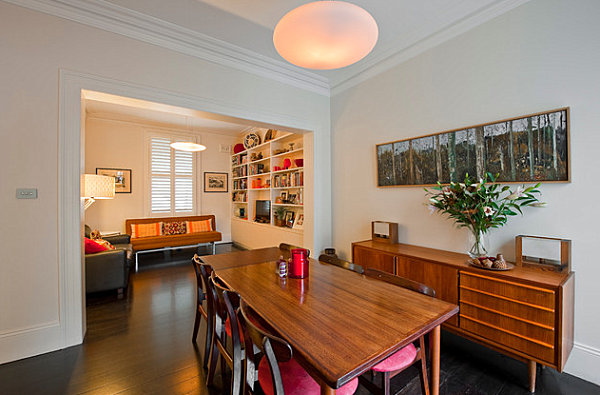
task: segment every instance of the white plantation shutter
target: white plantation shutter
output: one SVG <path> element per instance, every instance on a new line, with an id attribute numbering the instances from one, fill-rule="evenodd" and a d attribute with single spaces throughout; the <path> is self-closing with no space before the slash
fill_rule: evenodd
<path id="1" fill-rule="evenodd" d="M 193 213 L 195 196 L 194 153 L 176 150 L 170 147 L 171 142 L 184 141 L 180 138 L 165 136 L 155 136 L 150 139 L 150 207 L 151 214 L 170 214 Z"/>

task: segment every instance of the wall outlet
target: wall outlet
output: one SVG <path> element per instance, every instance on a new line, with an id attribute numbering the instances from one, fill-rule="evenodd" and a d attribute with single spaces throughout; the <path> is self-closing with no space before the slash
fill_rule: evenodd
<path id="1" fill-rule="evenodd" d="M 231 152 L 231 145 L 227 145 L 221 144 L 219 146 L 219 152 L 222 153 L 226 153 L 230 154 Z"/>

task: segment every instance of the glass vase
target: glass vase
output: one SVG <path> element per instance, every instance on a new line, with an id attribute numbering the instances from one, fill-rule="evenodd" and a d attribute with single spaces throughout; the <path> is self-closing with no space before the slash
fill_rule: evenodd
<path id="1" fill-rule="evenodd" d="M 472 258 L 476 258 L 489 256 L 488 255 L 486 238 L 484 232 L 477 230 L 471 229 L 471 238 L 472 246 L 468 252 L 468 255 Z"/>

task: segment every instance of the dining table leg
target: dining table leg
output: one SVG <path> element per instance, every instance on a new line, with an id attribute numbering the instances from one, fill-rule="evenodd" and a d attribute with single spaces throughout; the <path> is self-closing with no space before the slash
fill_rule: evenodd
<path id="1" fill-rule="evenodd" d="M 432 330 L 430 339 L 431 345 L 431 395 L 439 395 L 439 384 L 440 362 L 440 336 L 441 332 L 439 324 Z"/>
<path id="2" fill-rule="evenodd" d="M 321 395 L 332 395 L 336 394 L 336 390 L 332 388 L 328 385 L 324 383 L 322 383 L 321 386 Z"/>

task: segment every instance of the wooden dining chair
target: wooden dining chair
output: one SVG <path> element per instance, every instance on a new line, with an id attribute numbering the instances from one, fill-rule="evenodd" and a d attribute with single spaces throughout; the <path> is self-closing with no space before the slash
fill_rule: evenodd
<path id="1" fill-rule="evenodd" d="M 282 250 L 286 251 L 291 253 L 291 250 L 294 249 L 303 248 L 305 247 L 296 246 L 285 243 L 280 243 L 279 245 L 279 249 Z M 305 249 L 307 250 L 307 256 L 310 256 L 310 251 L 309 249 Z"/>
<path id="2" fill-rule="evenodd" d="M 239 322 L 245 337 L 246 350 L 245 369 L 245 393 L 250 394 L 256 393 L 255 386 L 257 378 L 263 392 L 267 395 L 309 395 L 313 394 L 317 395 L 321 393 L 321 387 L 304 369 L 293 357 L 293 352 L 289 343 L 263 327 L 256 325 L 255 312 L 242 300 L 238 312 Z M 337 389 L 336 393 L 340 395 L 354 394 L 358 386 L 358 379 L 355 378 L 345 385 Z M 255 348 L 261 351 L 260 355 L 255 352 Z"/>
<path id="3" fill-rule="evenodd" d="M 203 367 L 207 369 L 210 346 L 212 335 L 212 304 L 210 301 L 211 296 L 207 291 L 209 278 L 213 270 L 211 266 L 202 263 L 199 256 L 195 254 L 192 261 L 196 276 L 197 287 L 196 310 L 193 332 L 192 338 L 192 342 L 196 344 L 199 329 L 202 318 L 206 321 L 206 326 L 204 352 Z"/>
<path id="4" fill-rule="evenodd" d="M 395 376 L 410 366 L 419 361 L 421 362 L 421 377 L 423 388 L 425 395 L 429 395 L 429 385 L 428 381 L 425 351 L 425 335 L 421 335 L 418 340 L 418 346 L 412 343 L 404 347 L 372 368 L 372 372 L 382 373 L 383 388 L 379 388 L 371 381 L 362 376 L 360 378 L 361 383 L 373 393 L 379 392 L 388 395 L 390 394 L 390 380 Z M 428 296 L 435 297 L 435 291 L 431 288 L 423 284 L 404 278 L 374 269 L 366 268 L 364 275 L 375 278 Z"/>
<path id="5" fill-rule="evenodd" d="M 319 261 L 334 265 L 349 270 L 362 274 L 365 272 L 362 266 L 343 260 L 335 256 L 323 254 L 319 256 Z"/>
<path id="6" fill-rule="evenodd" d="M 229 292 L 228 297 L 225 296 L 225 292 L 230 291 L 215 275 L 214 271 L 209 278 L 209 291 L 213 295 L 214 309 L 213 332 L 209 355 L 209 363 L 207 377 L 207 386 L 212 386 L 218 360 L 221 359 L 222 388 L 224 392 L 228 388 L 225 380 L 226 366 L 230 368 L 232 373 L 231 375 L 230 390 L 232 395 L 237 395 L 241 393 L 243 372 L 242 367 L 242 361 L 243 357 L 242 350 L 242 338 L 236 312 L 239 306 L 239 296 L 234 292 Z M 230 350 L 228 347 L 228 339 L 231 339 L 231 345 Z"/>

